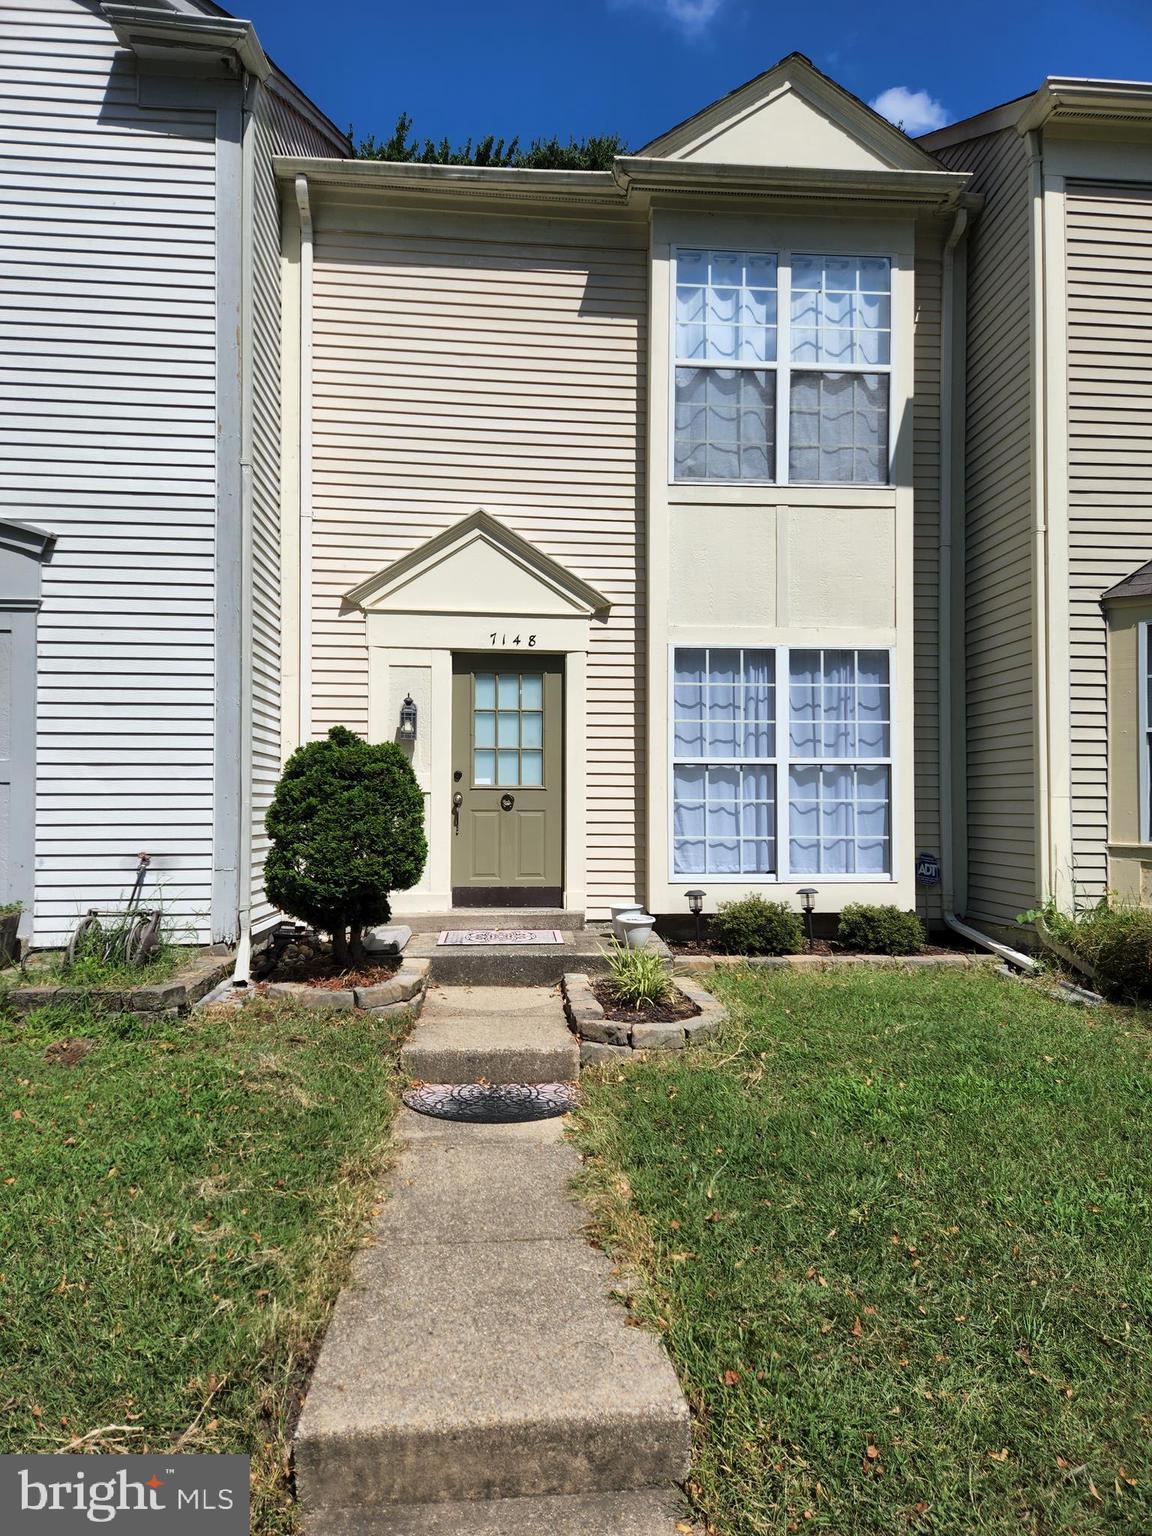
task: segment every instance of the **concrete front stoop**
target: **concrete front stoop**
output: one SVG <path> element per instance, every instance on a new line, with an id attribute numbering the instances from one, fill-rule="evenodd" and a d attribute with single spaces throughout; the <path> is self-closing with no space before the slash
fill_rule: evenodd
<path id="1" fill-rule="evenodd" d="M 420 1081 L 443 1083 L 528 1083 L 574 1081 L 579 1075 L 578 1045 L 568 1028 L 558 992 L 546 987 L 433 986 L 429 988 L 421 1020 L 401 1050 L 401 1066 L 408 1076 Z"/>
<path id="2" fill-rule="evenodd" d="M 294 1461 L 306 1536 L 672 1536 L 688 1527 L 674 1486 L 688 1474 L 690 1439 L 687 1406 L 660 1340 L 635 1326 L 614 1296 L 611 1263 L 585 1241 L 583 1212 L 568 1190 L 581 1162 L 559 1119 L 510 1125 L 470 1125 L 426 1118 L 404 1109 L 397 1125 L 401 1151 L 370 1246 L 361 1251 L 327 1332 L 297 1432 Z M 426 1011 L 403 1052 L 406 1071 L 434 1081 L 550 1081 L 576 1076 L 575 1045 L 554 992 L 521 988 L 430 989 Z"/>

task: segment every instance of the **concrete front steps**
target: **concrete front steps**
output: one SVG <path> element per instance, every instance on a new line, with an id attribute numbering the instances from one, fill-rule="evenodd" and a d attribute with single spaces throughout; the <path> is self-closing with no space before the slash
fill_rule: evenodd
<path id="1" fill-rule="evenodd" d="M 699 1528 L 690 1526 L 680 1496 L 662 1491 L 642 1491 L 413 1505 L 393 1505 L 383 1512 L 336 1510 L 328 1522 L 311 1528 L 325 1536 L 669 1536 Z"/>
<path id="2" fill-rule="evenodd" d="M 428 991 L 421 1020 L 401 1049 L 401 1066 L 409 1077 L 426 1082 L 449 1083 L 525 1083 L 574 1081 L 579 1075 L 579 1044 L 567 1025 L 559 999 L 551 989 L 527 987 L 435 987 Z"/>
<path id="3" fill-rule="evenodd" d="M 537 929 L 553 928 L 564 931 L 582 930 L 585 926 L 585 916 L 582 911 L 557 908 L 507 908 L 481 907 L 477 908 L 455 908 L 448 912 L 397 915 L 393 921 L 405 923 L 415 934 L 435 934 L 447 930 L 504 928 Z"/>
<path id="4" fill-rule="evenodd" d="M 428 960 L 432 979 L 448 986 L 556 986 L 565 973 L 603 974 L 607 969 L 606 953 L 611 943 L 609 924 L 587 927 L 582 913 L 557 909 L 506 910 L 495 907 L 445 913 L 407 915 L 403 919 L 413 931 L 404 953 L 405 959 Z M 562 943 L 546 945 L 438 946 L 439 932 L 466 929 L 555 929 L 561 933 Z M 667 955 L 667 948 L 657 936 L 649 941 Z"/>
<path id="5" fill-rule="evenodd" d="M 584 1215 L 568 1188 L 581 1163 L 558 1119 L 514 1125 L 471 1125 L 436 1120 L 402 1110 L 397 1127 L 401 1152 L 369 1247 L 360 1254 L 328 1330 L 296 1435 L 296 1478 L 308 1536 L 667 1536 L 685 1528 L 674 1486 L 687 1475 L 690 1443 L 687 1407 L 660 1340 L 630 1323 L 613 1292 L 611 1263 L 584 1240 Z M 576 1076 L 575 1042 L 566 1028 L 559 998 L 550 990 L 434 988 L 402 1057 L 406 1072 L 434 1081 L 551 1081 Z"/>

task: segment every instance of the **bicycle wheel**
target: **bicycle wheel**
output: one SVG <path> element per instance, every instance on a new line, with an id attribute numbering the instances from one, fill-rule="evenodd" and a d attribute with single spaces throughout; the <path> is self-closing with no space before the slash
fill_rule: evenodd
<path id="1" fill-rule="evenodd" d="M 74 964 L 78 953 L 88 939 L 93 937 L 101 931 L 101 925 L 98 917 L 93 913 L 89 913 L 78 924 L 69 941 L 66 952 L 68 965 Z"/>

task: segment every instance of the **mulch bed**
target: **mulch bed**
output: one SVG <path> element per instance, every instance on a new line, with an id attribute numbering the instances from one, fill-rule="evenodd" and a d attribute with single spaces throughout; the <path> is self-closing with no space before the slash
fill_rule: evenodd
<path id="1" fill-rule="evenodd" d="M 699 1007 L 677 991 L 669 1002 L 658 1004 L 647 1004 L 639 1009 L 624 1006 L 618 1002 L 615 984 L 611 979 L 605 978 L 593 982 L 592 990 L 608 1019 L 632 1024 L 643 1023 L 672 1023 L 699 1015 L 701 1011 Z"/>
<path id="2" fill-rule="evenodd" d="M 698 944 L 693 940 L 668 939 L 668 946 L 673 955 L 705 957 L 709 958 L 726 957 L 729 952 L 713 946 L 705 940 Z M 801 953 L 831 957 L 860 953 L 845 949 L 831 941 L 819 939 L 805 945 Z M 967 952 L 963 946 L 947 946 L 929 945 L 916 953 L 931 956 L 944 956 Z"/>
<path id="3" fill-rule="evenodd" d="M 340 966 L 334 960 L 330 942 L 310 937 L 296 940 L 287 946 L 274 962 L 261 970 L 257 979 L 258 983 L 281 982 L 301 983 L 324 990 L 340 990 L 378 985 L 392 978 L 401 965 L 401 957 L 368 960 L 356 967 Z"/>

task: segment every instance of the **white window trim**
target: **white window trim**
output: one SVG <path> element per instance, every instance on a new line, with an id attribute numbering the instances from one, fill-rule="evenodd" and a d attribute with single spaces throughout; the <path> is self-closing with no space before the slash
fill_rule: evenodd
<path id="1" fill-rule="evenodd" d="M 691 638 L 668 641 L 667 733 L 666 758 L 668 810 L 666 836 L 668 884 L 676 886 L 698 885 L 703 882 L 743 886 L 770 886 L 791 885 L 818 879 L 823 883 L 892 885 L 898 882 L 899 861 L 897 795 L 902 779 L 899 771 L 896 649 L 889 645 L 854 645 L 843 647 L 720 641 Z M 861 765 L 888 766 L 890 793 L 889 873 L 791 872 L 788 815 L 788 788 L 791 765 L 811 766 L 816 759 L 791 756 L 787 658 L 792 650 L 835 649 L 882 651 L 889 659 L 889 755 L 882 758 L 828 758 L 818 760 L 818 766 Z M 776 774 L 776 872 L 772 874 L 684 874 L 674 871 L 675 768 L 678 763 L 709 766 L 740 765 L 773 766 Z M 761 650 L 774 652 L 776 715 L 774 725 L 776 752 L 773 758 L 677 758 L 674 742 L 675 698 L 675 652 L 681 649 Z M 781 698 L 784 702 L 783 726 L 781 722 Z"/>
<path id="2" fill-rule="evenodd" d="M 1138 625 L 1138 702 L 1139 750 L 1138 780 L 1140 801 L 1139 836 L 1142 844 L 1152 843 L 1152 806 L 1149 801 L 1152 790 L 1152 738 L 1152 722 L 1149 718 L 1148 701 L 1148 671 L 1152 653 L 1150 642 L 1151 621 L 1140 621 Z"/>
<path id="3" fill-rule="evenodd" d="M 896 443 L 896 402 L 898 385 L 896 283 L 899 257 L 895 251 L 852 247 L 839 250 L 813 249 L 811 245 L 759 248 L 749 244 L 731 246 L 703 241 L 672 245 L 668 313 L 669 352 L 668 389 L 668 484 L 678 487 L 749 486 L 882 490 L 894 487 L 893 466 Z M 876 482 L 834 481 L 789 481 L 791 355 L 791 278 L 793 254 L 829 256 L 867 256 L 890 261 L 890 359 L 888 364 L 840 364 L 833 368 L 803 364 L 796 367 L 796 372 L 885 373 L 889 380 L 888 409 L 887 480 Z M 676 421 L 675 371 L 683 366 L 757 370 L 772 373 L 776 381 L 776 475 L 774 480 L 695 478 L 678 478 L 675 471 Z M 716 362 L 680 361 L 677 354 L 677 309 L 678 265 L 680 249 L 716 251 L 736 255 L 743 254 L 774 255 L 777 260 L 777 357 L 774 363 L 750 360 Z"/>

